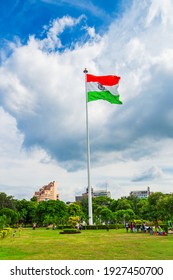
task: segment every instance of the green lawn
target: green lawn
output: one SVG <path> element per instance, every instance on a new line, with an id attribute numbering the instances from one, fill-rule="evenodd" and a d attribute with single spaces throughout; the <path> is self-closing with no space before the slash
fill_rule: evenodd
<path id="1" fill-rule="evenodd" d="M 21 233 L 17 233 L 15 237 L 8 237 L 0 240 L 0 259 L 3 260 L 173 260 L 173 255 L 172 251 L 173 245 L 173 235 L 163 236 L 154 236 L 147 233 L 126 233 L 125 230 L 84 230 L 79 234 L 59 234 L 59 230 L 48 230 L 40 228 L 34 230 L 30 229 L 22 229 Z"/>

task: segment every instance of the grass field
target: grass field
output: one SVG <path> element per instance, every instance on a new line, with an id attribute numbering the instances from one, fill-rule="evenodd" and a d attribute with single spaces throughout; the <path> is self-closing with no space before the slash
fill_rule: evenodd
<path id="1" fill-rule="evenodd" d="M 47 230 L 44 228 L 38 228 L 35 230 L 29 229 L 24 229 L 19 233 L 18 231 L 15 237 L 7 237 L 3 239 L 0 239 L 0 259 L 3 260 L 173 260 L 173 235 L 163 236 L 156 236 L 146 233 L 126 233 L 125 230 L 84 230 L 79 234 L 59 234 L 59 230 Z"/>

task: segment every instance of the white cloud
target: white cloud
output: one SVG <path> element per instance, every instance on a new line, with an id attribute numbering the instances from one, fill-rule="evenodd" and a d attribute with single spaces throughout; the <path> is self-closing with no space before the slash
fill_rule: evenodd
<path id="1" fill-rule="evenodd" d="M 173 24 L 173 19 L 171 15 L 172 15 L 173 11 L 172 1 L 170 0 L 164 0 L 166 1 L 160 0 L 152 0 L 151 2 L 151 6 L 150 6 L 148 14 L 146 20 L 146 25 L 149 26 L 153 21 L 157 19 L 157 20 L 161 21 L 162 24 L 166 25 L 170 23 Z"/>
<path id="2" fill-rule="evenodd" d="M 0 148 L 1 160 L 7 157 L 8 158 L 9 156 L 13 158 L 15 158 L 18 153 L 20 153 L 21 145 L 22 145 L 24 136 L 23 135 L 17 128 L 17 124 L 15 118 L 14 118 L 11 116 L 0 107 L 0 123 L 1 131 L 0 144 Z"/>
<path id="3" fill-rule="evenodd" d="M 152 181 L 152 180 L 160 178 L 163 176 L 163 172 L 162 171 L 159 167 L 155 166 L 153 166 L 148 169 L 144 171 L 140 174 L 135 176 L 133 179 L 134 182 L 147 181 L 153 182 Z"/>
<path id="4" fill-rule="evenodd" d="M 62 18 L 53 20 L 49 26 L 45 26 L 45 30 L 47 31 L 46 38 L 45 38 L 42 40 L 38 40 L 39 47 L 44 50 L 49 51 L 54 51 L 58 48 L 60 48 L 63 46 L 59 36 L 67 27 L 70 28 L 71 28 L 80 23 L 80 21 L 85 17 L 83 16 L 78 17 L 80 18 L 75 19 L 69 16 L 65 16 Z"/>

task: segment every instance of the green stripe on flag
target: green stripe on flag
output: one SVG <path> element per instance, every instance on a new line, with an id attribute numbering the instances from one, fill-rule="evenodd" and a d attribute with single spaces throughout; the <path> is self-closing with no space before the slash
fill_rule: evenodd
<path id="1" fill-rule="evenodd" d="M 111 103 L 112 104 L 122 104 L 122 103 L 119 99 L 119 95 L 113 95 L 108 91 L 92 91 L 88 92 L 88 102 L 98 100 L 100 99 L 105 100 Z"/>

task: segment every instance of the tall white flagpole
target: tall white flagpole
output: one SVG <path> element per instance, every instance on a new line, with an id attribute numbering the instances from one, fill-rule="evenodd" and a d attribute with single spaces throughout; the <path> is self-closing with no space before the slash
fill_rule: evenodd
<path id="1" fill-rule="evenodd" d="M 89 225 L 93 225 L 93 221 L 92 206 L 92 194 L 90 180 L 90 149 L 89 136 L 89 132 L 88 115 L 88 101 L 87 88 L 87 84 L 86 75 L 88 72 L 86 68 L 85 68 L 83 72 L 85 73 L 85 84 L 86 100 L 86 130 L 87 146 L 87 164 L 88 180 L 88 209 L 89 221 Z"/>

